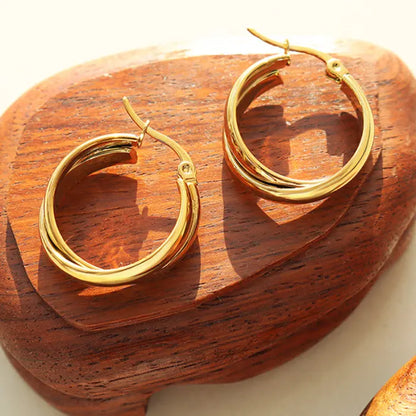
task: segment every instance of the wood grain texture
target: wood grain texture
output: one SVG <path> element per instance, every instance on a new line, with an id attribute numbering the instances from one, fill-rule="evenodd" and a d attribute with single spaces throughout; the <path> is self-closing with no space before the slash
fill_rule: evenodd
<path id="1" fill-rule="evenodd" d="M 365 172 L 344 190 L 323 201 L 308 204 L 286 205 L 259 199 L 249 190 L 238 185 L 224 164 L 221 138 L 224 102 L 235 78 L 260 56 L 249 57 L 207 56 L 157 62 L 85 81 L 51 98 L 27 123 L 18 148 L 10 184 L 9 218 L 28 275 L 33 285 L 46 302 L 73 325 L 93 330 L 146 321 L 188 309 L 221 295 L 233 286 L 282 262 L 325 236 L 344 215 L 363 181 L 376 162 L 380 151 L 378 138 Z M 181 264 L 165 273 L 142 280 L 141 284 L 119 288 L 92 288 L 71 279 L 49 262 L 39 242 L 38 217 L 48 178 L 59 161 L 76 145 L 94 136 L 117 131 L 135 132 L 134 126 L 123 110 L 119 99 L 129 94 L 137 112 L 152 121 L 153 125 L 178 141 L 189 151 L 197 169 L 202 210 L 197 243 Z M 148 139 L 138 151 L 138 165 L 106 170 L 104 174 L 92 175 L 67 194 L 59 216 L 59 226 L 75 251 L 92 263 L 109 267 L 127 264 L 155 249 L 168 236 L 178 214 L 179 204 L 175 181 L 178 161 L 173 158 L 171 150 Z M 338 170 L 355 149 L 360 134 L 350 101 L 340 92 L 337 84 L 323 75 L 322 62 L 302 54 L 284 75 L 290 87 L 266 96 L 246 114 L 242 128 L 251 146 L 267 164 L 290 176 L 315 177 Z M 376 116 L 378 108 L 374 83 L 374 67 L 371 62 L 364 65 L 358 58 L 346 60 L 352 71 L 371 75 L 365 87 Z M 304 83 L 297 85 L 297 79 L 305 79 Z"/>
<path id="2" fill-rule="evenodd" d="M 196 50 L 167 55 L 162 52 L 135 52 L 81 66 L 48 80 L 20 99 L 0 120 L 2 171 L 2 228 L 7 239 L 0 241 L 2 276 L 0 280 L 0 335 L 4 348 L 32 385 L 53 403 L 72 415 L 88 414 L 96 402 L 97 415 L 127 414 L 144 407 L 151 393 L 169 384 L 235 381 L 258 373 L 289 359 L 314 343 L 344 319 L 363 297 L 390 256 L 414 215 L 416 171 L 415 129 L 416 85 L 410 73 L 393 54 L 364 43 L 344 43 L 338 53 L 366 90 L 377 120 L 377 139 L 373 154 L 363 173 L 341 193 L 321 202 L 304 205 L 285 205 L 259 199 L 233 180 L 222 158 L 221 135 L 224 101 L 231 85 L 242 70 L 260 57 L 252 55 L 195 56 Z M 174 268 L 141 281 L 138 285 L 114 289 L 84 287 L 65 276 L 48 263 L 37 236 L 37 213 L 48 178 L 59 160 L 72 148 L 90 137 L 117 131 L 134 132 L 134 127 L 121 108 L 120 96 L 129 95 L 138 113 L 152 122 L 152 126 L 176 139 L 189 151 L 197 167 L 201 193 L 202 215 L 198 240 L 186 257 Z M 58 212 L 62 233 L 79 254 L 99 265 L 112 266 L 129 262 L 156 248 L 173 227 L 179 203 L 174 183 L 176 164 L 168 151 L 148 138 L 140 150 L 138 165 L 112 168 L 91 176 L 69 192 Z M 307 57 L 295 56 L 293 66 L 283 72 L 284 85 L 256 101 L 241 123 L 245 138 L 256 155 L 280 172 L 302 178 L 333 172 L 343 164 L 356 146 L 359 128 L 351 106 L 335 84 L 323 76 L 323 65 Z M 120 413 L 120 402 L 132 407 Z"/>
<path id="3" fill-rule="evenodd" d="M 385 384 L 368 405 L 360 416 L 407 416 L 416 415 L 416 356 L 407 363 Z"/>

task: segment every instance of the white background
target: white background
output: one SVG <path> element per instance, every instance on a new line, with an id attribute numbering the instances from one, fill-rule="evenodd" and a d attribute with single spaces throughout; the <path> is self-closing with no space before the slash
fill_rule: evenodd
<path id="1" fill-rule="evenodd" d="M 356 38 L 368 40 L 394 50 L 416 74 L 415 22 L 416 4 L 415 0 L 350 0 L 341 2 L 321 0 L 305 1 L 256 1 L 252 2 L 217 0 L 205 2 L 178 0 L 168 2 L 112 1 L 0 1 L 0 113 L 31 86 L 63 69 L 105 55 L 146 46 L 228 35 L 245 37 L 245 26 L 252 26 L 269 34 L 280 35 L 284 39 L 294 36 L 327 35 L 337 38 Z M 416 353 L 416 241 L 415 237 L 403 257 L 380 278 L 370 293 L 358 308 L 343 324 L 310 350 L 283 366 L 246 381 L 229 385 L 171 387 L 155 395 L 150 402 L 148 416 L 227 415 L 319 416 L 326 415 L 346 416 L 358 415 L 369 400 L 393 373 Z M 10 416 L 50 416 L 59 414 L 27 387 L 0 352 L 0 414 Z"/>

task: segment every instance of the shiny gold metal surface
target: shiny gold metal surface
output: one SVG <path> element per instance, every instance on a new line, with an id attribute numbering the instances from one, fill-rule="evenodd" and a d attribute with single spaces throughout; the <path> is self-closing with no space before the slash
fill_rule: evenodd
<path id="1" fill-rule="evenodd" d="M 360 171 L 369 157 L 374 139 L 374 122 L 371 109 L 364 92 L 359 84 L 348 71 L 341 61 L 325 53 L 307 47 L 290 45 L 288 41 L 281 43 L 270 39 L 260 34 L 253 29 L 249 29 L 250 33 L 270 44 L 284 49 L 284 54 L 267 57 L 255 63 L 242 73 L 233 86 L 229 95 L 226 105 L 223 137 L 225 154 L 228 165 L 238 179 L 265 198 L 290 202 L 307 202 L 322 199 L 343 187 L 355 177 Z M 336 173 L 332 176 L 314 180 L 299 180 L 284 176 L 270 169 L 259 161 L 247 147 L 240 133 L 238 123 L 239 116 L 243 113 L 254 99 L 277 84 L 279 70 L 290 63 L 289 50 L 308 54 L 316 57 L 325 62 L 327 75 L 339 83 L 353 103 L 362 121 L 362 134 L 358 147 L 349 161 Z"/>
<path id="2" fill-rule="evenodd" d="M 126 97 L 122 100 L 128 113 L 132 119 L 142 130 L 141 136 L 119 133 L 106 135 L 94 138 L 82 144 L 69 153 L 59 164 L 50 178 L 40 212 L 39 226 L 41 241 L 49 257 L 61 270 L 75 278 L 90 284 L 97 285 L 111 286 L 131 283 L 142 277 L 167 266 L 175 262 L 184 254 L 194 241 L 199 219 L 200 206 L 195 167 L 188 153 L 175 141 L 150 127 L 148 122 L 141 120 L 134 111 Z M 60 192 L 80 177 L 85 176 L 93 172 L 118 163 L 134 163 L 137 159 L 135 149 L 140 146 L 146 134 L 167 145 L 176 153 L 179 158 L 177 185 L 180 193 L 180 209 L 177 221 L 173 229 L 165 241 L 153 252 L 136 262 L 123 267 L 111 269 L 104 269 L 94 266 L 77 255 L 65 242 L 57 226 L 55 215 L 55 204 Z"/>

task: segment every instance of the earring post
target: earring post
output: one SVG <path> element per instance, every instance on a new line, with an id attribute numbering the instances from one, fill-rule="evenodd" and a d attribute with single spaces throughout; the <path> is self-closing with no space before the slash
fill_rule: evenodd
<path id="1" fill-rule="evenodd" d="M 288 54 L 288 51 L 292 51 L 296 52 L 303 53 L 313 56 L 321 60 L 326 64 L 327 68 L 327 72 L 330 77 L 340 82 L 342 81 L 344 75 L 348 74 L 348 71 L 345 67 L 339 60 L 334 58 L 328 54 L 309 47 L 299 46 L 295 45 L 291 45 L 287 39 L 285 42 L 276 41 L 260 33 L 252 28 L 246 28 L 251 34 L 264 42 L 269 44 L 273 46 L 276 46 L 284 50 L 285 54 Z"/>

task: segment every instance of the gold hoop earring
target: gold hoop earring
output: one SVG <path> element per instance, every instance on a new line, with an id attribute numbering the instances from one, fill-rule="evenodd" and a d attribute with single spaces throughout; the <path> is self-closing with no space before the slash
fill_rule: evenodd
<path id="1" fill-rule="evenodd" d="M 194 241 L 198 225 L 200 206 L 195 167 L 188 153 L 177 143 L 167 136 L 155 130 L 137 116 L 127 98 L 123 97 L 123 105 L 131 118 L 142 131 L 140 136 L 119 133 L 106 135 L 94 138 L 82 144 L 69 153 L 59 164 L 53 173 L 49 181 L 40 211 L 39 227 L 41 240 L 47 254 L 54 264 L 67 274 L 77 279 L 93 285 L 111 286 L 131 283 L 142 277 L 173 264 L 184 254 Z M 115 164 L 126 163 L 135 163 L 137 159 L 135 148 L 139 148 L 146 133 L 150 136 L 170 147 L 179 158 L 177 185 L 180 193 L 181 204 L 178 219 L 173 229 L 167 238 L 159 248 L 141 260 L 123 267 L 111 269 L 101 269 L 87 262 L 76 254 L 65 242 L 57 226 L 55 215 L 55 204 L 57 193 L 61 187 L 93 172 Z"/>
<path id="2" fill-rule="evenodd" d="M 374 139 L 374 122 L 371 109 L 364 92 L 358 83 L 348 71 L 341 61 L 325 53 L 306 47 L 290 45 L 288 41 L 284 43 L 277 42 L 262 35 L 252 29 L 248 29 L 253 35 L 270 44 L 284 49 L 284 54 L 267 57 L 255 63 L 242 73 L 233 86 L 231 90 L 226 104 L 223 141 L 226 161 L 232 171 L 240 181 L 249 186 L 265 198 L 290 202 L 307 202 L 325 198 L 351 181 L 360 171 L 369 157 Z M 327 75 L 343 85 L 346 89 L 348 97 L 353 101 L 362 121 L 362 134 L 360 142 L 355 152 L 349 161 L 336 173 L 330 177 L 314 180 L 298 180 L 281 175 L 266 167 L 253 155 L 245 144 L 238 127 L 238 116 L 243 113 L 254 99 L 276 85 L 276 76 L 281 68 L 290 64 L 289 50 L 308 54 L 316 57 L 326 63 Z"/>

